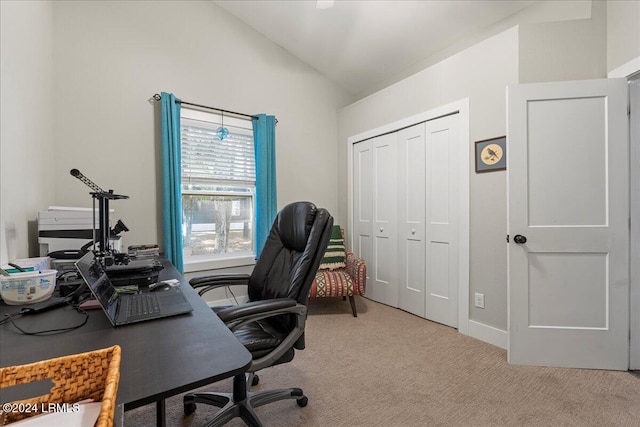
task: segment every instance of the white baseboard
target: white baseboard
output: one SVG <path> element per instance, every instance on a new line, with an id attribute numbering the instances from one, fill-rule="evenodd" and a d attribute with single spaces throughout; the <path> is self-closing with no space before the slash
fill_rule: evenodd
<path id="1" fill-rule="evenodd" d="M 469 320 L 469 336 L 480 340 L 504 349 L 508 349 L 508 332 L 471 320 Z"/>

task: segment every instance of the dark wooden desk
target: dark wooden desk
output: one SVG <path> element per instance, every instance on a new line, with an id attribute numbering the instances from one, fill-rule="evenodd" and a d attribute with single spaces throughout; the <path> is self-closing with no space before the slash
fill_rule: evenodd
<path id="1" fill-rule="evenodd" d="M 157 402 L 157 425 L 165 426 L 165 414 L 164 399 L 245 372 L 251 361 L 251 355 L 170 263 L 164 262 L 165 267 L 160 273 L 160 280 L 175 278 L 180 280 L 183 291 L 194 310 L 189 314 L 117 327 L 113 327 L 101 310 L 90 310 L 87 324 L 73 331 L 51 336 L 28 336 L 20 333 L 9 323 L 0 326 L 0 367 L 11 366 L 108 347 L 117 344 L 122 347 L 121 374 L 117 396 L 116 423 L 122 425 L 123 412 L 151 403 Z M 62 307 L 50 311 L 20 318 L 15 321 L 26 331 L 35 331 L 78 324 L 84 317 L 70 307 Z M 21 307 L 7 306 L 2 303 L 0 307 L 0 315 L 18 311 Z"/>

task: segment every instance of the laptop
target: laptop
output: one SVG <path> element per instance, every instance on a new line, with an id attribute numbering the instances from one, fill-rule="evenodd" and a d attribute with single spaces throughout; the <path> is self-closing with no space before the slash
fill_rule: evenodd
<path id="1" fill-rule="evenodd" d="M 193 309 L 179 287 L 172 287 L 158 291 L 133 294 L 118 294 L 116 290 L 101 264 L 96 258 L 94 252 L 90 251 L 75 263 L 76 267 L 96 299 L 113 325 L 117 326 L 154 319 L 168 317 L 191 312 Z"/>

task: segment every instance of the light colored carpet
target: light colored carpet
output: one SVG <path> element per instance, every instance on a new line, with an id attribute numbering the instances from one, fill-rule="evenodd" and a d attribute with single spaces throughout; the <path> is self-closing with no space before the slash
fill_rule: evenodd
<path id="1" fill-rule="evenodd" d="M 260 371 L 260 383 L 255 389 L 301 387 L 310 400 L 308 406 L 300 409 L 294 399 L 270 404 L 256 409 L 265 426 L 578 426 L 640 426 L 640 377 L 628 372 L 550 368 L 508 365 L 505 350 L 460 334 L 456 330 L 357 296 L 358 318 L 351 317 L 348 301 L 338 299 L 318 299 L 311 301 L 306 331 L 307 350 L 299 352 L 291 363 Z M 196 427 L 204 425 L 217 409 L 203 404 L 190 417 L 183 417 L 181 396 L 167 400 L 167 425 Z M 155 426 L 155 406 L 151 405 L 125 413 L 125 427 Z M 232 381 L 228 380 L 203 388 L 218 391 L 230 391 Z M 239 419 L 227 424 L 232 427 L 245 425 Z"/>

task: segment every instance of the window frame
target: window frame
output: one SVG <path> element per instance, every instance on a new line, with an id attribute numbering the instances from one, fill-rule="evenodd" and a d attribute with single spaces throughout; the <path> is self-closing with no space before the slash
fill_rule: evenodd
<path id="1" fill-rule="evenodd" d="M 245 196 L 250 197 L 252 205 L 251 228 L 251 240 L 252 248 L 251 252 L 245 251 L 235 254 L 223 254 L 187 256 L 183 248 L 184 268 L 184 273 L 248 266 L 254 265 L 256 253 L 256 221 L 255 217 L 256 207 L 256 185 L 255 180 L 249 192 L 231 191 L 184 190 L 182 183 L 182 163 L 181 166 L 181 201 L 184 196 L 194 195 L 219 196 Z M 220 126 L 223 121 L 225 127 L 230 126 L 252 131 L 252 121 L 233 117 L 223 116 L 218 113 L 183 107 L 181 111 L 181 126 L 183 120 L 205 122 L 207 127 Z M 184 205 L 182 211 L 184 216 Z M 220 179 L 220 183 L 225 182 Z"/>

